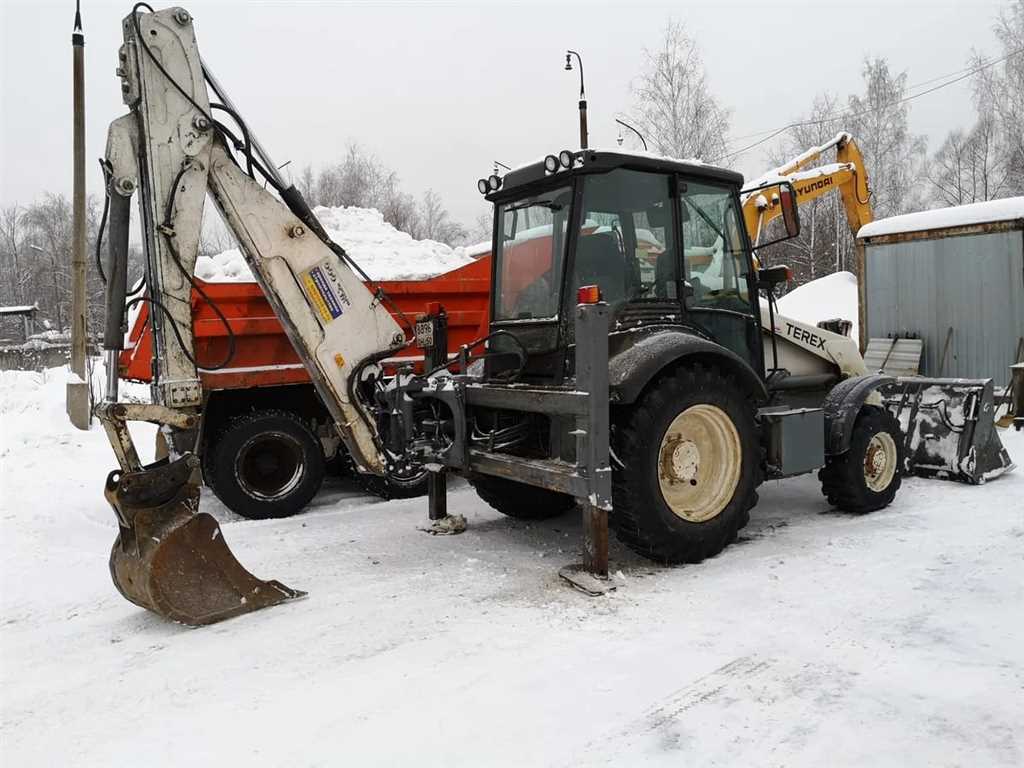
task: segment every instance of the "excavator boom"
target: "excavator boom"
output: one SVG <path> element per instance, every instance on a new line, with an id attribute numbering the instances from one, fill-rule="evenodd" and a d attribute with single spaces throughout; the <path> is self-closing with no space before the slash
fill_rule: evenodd
<path id="1" fill-rule="evenodd" d="M 378 296 L 367 287 L 342 248 L 331 241 L 299 192 L 282 180 L 268 156 L 200 58 L 190 14 L 181 7 L 143 14 L 140 2 L 124 20 L 119 69 L 124 100 L 132 112 L 111 124 L 105 165 L 110 211 L 106 328 L 104 342 L 108 367 L 107 400 L 97 409 L 121 466 L 108 477 L 106 492 L 121 528 L 111 556 L 111 572 L 117 588 L 130 600 L 176 621 L 203 625 L 303 595 L 275 581 L 261 581 L 242 568 L 227 547 L 216 520 L 198 511 L 200 479 L 196 451 L 201 391 L 193 350 L 190 300 L 193 289 L 206 299 L 194 276 L 205 199 L 211 197 L 302 360 L 358 469 L 383 475 L 386 460 L 375 422 L 358 397 L 365 378 L 374 376 L 377 360 L 406 345 L 406 336 Z M 154 337 L 154 369 L 151 406 L 117 403 L 117 359 L 125 328 L 129 205 L 138 189 L 145 260 L 145 293 L 132 302 L 148 301 Z M 145 467 L 141 464 L 126 425 L 131 419 L 159 423 L 169 456 Z M 234 121 L 239 136 L 219 119 Z M 208 82 L 219 102 L 211 103 Z"/>
<path id="2" fill-rule="evenodd" d="M 825 144 L 812 148 L 764 175 L 748 186 L 755 187 L 778 181 L 789 181 L 795 190 L 798 206 L 836 191 L 840 193 L 849 226 L 854 235 L 863 226 L 873 221 L 868 178 L 861 152 L 850 134 L 842 132 Z M 759 235 L 770 222 L 781 215 L 782 209 L 778 202 L 766 200 L 762 195 L 750 194 L 743 199 L 743 211 L 745 223 L 752 240 L 756 242 Z M 836 162 L 818 167 L 809 168 L 833 147 L 836 151 Z"/>

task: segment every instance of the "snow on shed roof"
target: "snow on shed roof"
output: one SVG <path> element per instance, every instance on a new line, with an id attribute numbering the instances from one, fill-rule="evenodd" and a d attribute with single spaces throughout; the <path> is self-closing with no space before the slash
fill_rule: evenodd
<path id="1" fill-rule="evenodd" d="M 938 229 L 1019 219 L 1024 219 L 1024 197 L 1009 198 L 913 213 L 877 220 L 862 227 L 857 234 L 857 238 L 863 238 L 894 234 Z"/>
<path id="2" fill-rule="evenodd" d="M 0 307 L 0 315 L 20 315 L 31 314 L 39 310 L 38 305 L 19 305 L 15 306 L 6 306 Z"/>

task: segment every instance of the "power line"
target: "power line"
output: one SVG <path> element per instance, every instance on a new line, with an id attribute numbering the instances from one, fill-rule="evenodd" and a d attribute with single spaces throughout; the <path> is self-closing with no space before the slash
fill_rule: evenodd
<path id="1" fill-rule="evenodd" d="M 842 118 L 855 118 L 876 110 L 873 106 L 855 113 L 846 111 L 816 119 L 794 122 L 775 129 L 749 134 L 750 137 L 766 134 L 770 134 L 740 149 L 717 158 L 713 162 L 719 162 L 731 159 L 767 142 L 791 128 L 823 124 Z M 884 106 L 884 108 L 896 106 L 945 88 L 1024 52 L 1024 47 L 996 59 L 944 76 L 921 82 L 908 88 L 909 90 L 956 75 L 956 77 L 931 88 L 904 97 Z"/>
<path id="2" fill-rule="evenodd" d="M 971 71 L 978 67 L 986 67 L 1000 62 L 997 60 L 990 60 L 945 74 L 909 85 L 905 90 L 912 91 L 923 86 L 957 76 Z M 734 137 L 734 141 L 738 141 L 750 138 L 760 137 L 778 130 L 774 128 Z M 1024 52 L 1024 48 L 1007 55 L 1004 59 L 1011 57 L 1019 53 Z"/>

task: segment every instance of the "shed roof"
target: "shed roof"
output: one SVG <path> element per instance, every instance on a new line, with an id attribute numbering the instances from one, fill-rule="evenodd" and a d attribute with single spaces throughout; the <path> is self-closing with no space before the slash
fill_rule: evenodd
<path id="1" fill-rule="evenodd" d="M 877 220 L 862 227 L 857 234 L 857 238 L 864 238 L 903 233 L 942 229 L 1020 219 L 1024 220 L 1024 197 L 1015 197 L 912 213 Z"/>
<path id="2" fill-rule="evenodd" d="M 33 314 L 39 310 L 38 305 L 19 305 L 15 306 L 0 306 L 0 316 L 15 315 L 26 315 Z"/>

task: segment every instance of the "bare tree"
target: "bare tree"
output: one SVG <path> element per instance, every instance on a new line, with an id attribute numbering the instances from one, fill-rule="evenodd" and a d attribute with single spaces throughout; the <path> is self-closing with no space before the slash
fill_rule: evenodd
<path id="1" fill-rule="evenodd" d="M 1006 187 L 1007 173 L 995 119 L 991 115 L 981 116 L 973 129 L 967 134 L 961 129 L 952 130 L 947 136 L 939 150 L 933 155 L 927 171 L 927 177 L 934 201 L 940 204 L 950 206 L 990 200 L 1000 196 Z"/>
<path id="2" fill-rule="evenodd" d="M 70 261 L 71 227 L 71 209 L 67 198 L 61 194 L 46 193 L 42 201 L 30 205 L 23 216 L 32 238 L 27 242 L 28 248 L 36 254 L 34 276 L 40 286 L 44 281 L 49 283 L 51 296 L 46 300 L 45 307 L 56 321 L 58 331 L 64 331 L 69 298 L 68 291 L 68 272 Z"/>
<path id="3" fill-rule="evenodd" d="M 804 204 L 800 209 L 801 235 L 758 255 L 774 262 L 784 262 L 794 270 L 795 283 L 798 285 L 826 274 L 848 267 L 853 251 L 853 236 L 849 231 L 842 200 L 838 194 L 829 194 Z M 821 146 L 835 137 L 844 127 L 840 117 L 827 117 L 839 113 L 839 98 L 832 94 L 824 93 L 814 97 L 809 114 L 800 120 L 787 134 L 779 146 L 769 153 L 769 160 L 772 166 L 779 167 L 811 148 Z M 822 165 L 835 162 L 834 153 L 829 152 L 814 165 Z M 782 236 L 781 221 L 773 228 Z"/>
<path id="4" fill-rule="evenodd" d="M 1005 185 L 997 196 L 1024 194 L 1024 57 L 1018 54 L 1024 46 L 1024 0 L 1012 0 L 1008 8 L 1002 11 L 994 27 L 1004 61 L 996 66 L 982 68 L 974 78 L 974 100 L 981 117 L 990 116 L 995 126 L 997 142 L 995 149 L 1005 174 Z M 976 54 L 971 65 L 979 66 L 987 62 L 981 54 Z"/>
<path id="5" fill-rule="evenodd" d="M 632 87 L 635 103 L 632 119 L 657 153 L 676 157 L 714 159 L 725 155 L 731 113 L 712 95 L 699 47 L 680 22 L 669 20 L 660 48 L 644 51 L 644 67 Z"/>
<path id="6" fill-rule="evenodd" d="M 296 183 L 296 187 L 311 206 L 320 204 L 316 199 L 315 193 L 316 189 L 315 175 L 311 165 L 307 164 L 302 170 Z"/>
<path id="7" fill-rule="evenodd" d="M 851 95 L 848 104 L 850 112 L 849 129 L 858 141 L 871 176 L 873 195 L 872 201 L 876 215 L 882 217 L 896 215 L 923 207 L 922 183 L 926 144 L 924 137 L 913 135 L 909 129 L 909 105 L 900 101 L 906 95 L 907 73 L 893 74 L 885 58 L 866 59 L 862 71 L 865 84 L 865 94 Z"/>
<path id="8" fill-rule="evenodd" d="M 13 204 L 0 209 L 0 254 L 4 258 L 0 264 L 0 290 L 0 301 L 21 304 L 25 303 L 24 287 L 28 277 L 22 271 L 21 252 L 25 246 L 23 239 L 23 212 L 19 205 Z"/>
<path id="9" fill-rule="evenodd" d="M 465 245 L 474 245 L 485 242 L 490 243 L 493 235 L 493 211 L 485 213 L 481 213 L 476 216 L 471 227 L 468 229 L 465 241 Z"/>
<path id="10" fill-rule="evenodd" d="M 452 244 L 465 238 L 466 230 L 462 225 L 452 220 L 439 195 L 433 190 L 426 190 L 419 208 L 419 220 L 417 229 L 411 233 L 419 239 L 427 239 L 445 243 Z"/>

